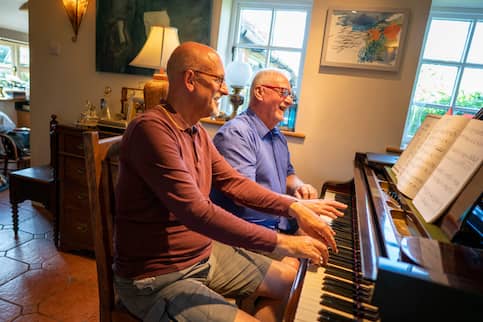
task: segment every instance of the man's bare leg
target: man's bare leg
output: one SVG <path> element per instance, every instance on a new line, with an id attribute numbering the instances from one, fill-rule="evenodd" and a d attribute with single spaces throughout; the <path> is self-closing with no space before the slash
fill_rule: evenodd
<path id="1" fill-rule="evenodd" d="M 296 275 L 297 270 L 293 267 L 282 262 L 274 260 L 270 266 L 264 279 L 253 295 L 258 297 L 255 305 L 254 316 L 261 321 L 281 321 L 283 314 L 293 281 Z"/>

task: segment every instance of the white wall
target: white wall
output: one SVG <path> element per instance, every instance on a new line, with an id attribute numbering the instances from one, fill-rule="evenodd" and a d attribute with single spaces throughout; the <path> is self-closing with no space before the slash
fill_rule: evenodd
<path id="1" fill-rule="evenodd" d="M 345 181 L 352 178 L 352 161 L 356 151 L 384 152 L 387 145 L 399 146 L 402 135 L 428 14 L 431 0 L 358 0 L 314 0 L 311 25 L 300 97 L 296 131 L 306 133 L 306 139 L 289 138 L 289 148 L 298 176 L 320 189 L 322 182 L 329 180 Z M 329 69 L 319 73 L 319 67 L 326 14 L 328 6 L 360 8 L 374 7 L 379 8 L 410 8 L 409 26 L 406 36 L 402 62 L 398 73 L 375 72 L 373 71 Z M 217 129 L 210 125 L 211 132 Z"/>
<path id="2" fill-rule="evenodd" d="M 352 178 L 352 162 L 355 151 L 383 151 L 387 145 L 399 145 L 405 120 L 430 4 L 431 0 L 314 0 L 311 25 L 301 93 L 296 131 L 306 133 L 306 139 L 289 139 L 293 162 L 300 176 L 317 187 L 325 180 L 346 180 Z M 86 98 L 97 104 L 106 85 L 110 85 L 119 97 L 121 86 L 140 86 L 148 78 L 124 74 L 100 73 L 95 71 L 95 1 L 90 1 L 87 13 L 81 26 L 77 43 L 71 42 L 72 30 L 60 1 L 54 0 L 32 1 L 29 9 L 30 17 L 31 81 L 32 144 L 33 164 L 48 163 L 48 121 L 52 113 L 57 114 L 62 122 L 74 122 L 84 107 Z M 319 65 L 326 11 L 329 6 L 410 8 L 410 20 L 401 67 L 399 73 L 388 73 L 333 69 L 319 74 Z M 60 54 L 55 56 L 49 52 L 59 46 Z M 217 15 L 221 9 L 218 1 L 214 7 Z M 208 126 L 213 134 L 215 128 Z"/>

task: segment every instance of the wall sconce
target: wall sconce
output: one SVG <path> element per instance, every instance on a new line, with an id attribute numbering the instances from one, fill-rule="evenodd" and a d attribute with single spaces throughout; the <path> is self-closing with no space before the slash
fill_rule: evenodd
<path id="1" fill-rule="evenodd" d="M 86 12 L 88 4 L 88 0 L 62 0 L 65 10 L 68 16 L 74 31 L 74 36 L 71 38 L 74 43 L 77 39 L 78 32 L 83 17 Z"/>
<path id="2" fill-rule="evenodd" d="M 145 84 L 144 89 L 145 109 L 158 105 L 160 102 L 160 98 L 166 98 L 168 87 L 168 83 L 167 76 L 164 70 L 166 68 L 169 57 L 174 50 L 179 44 L 178 32 L 177 28 L 157 26 L 151 27 L 149 35 L 143 47 L 138 54 L 128 65 L 146 68 L 151 68 L 156 70 L 153 76 L 153 79 Z"/>
<path id="3" fill-rule="evenodd" d="M 233 61 L 228 64 L 226 71 L 226 79 L 228 84 L 233 88 L 233 92 L 230 96 L 230 101 L 233 106 L 233 109 L 229 119 L 236 117 L 238 110 L 239 106 L 244 103 L 244 97 L 240 93 L 245 87 L 249 80 L 251 76 L 251 68 L 249 64 L 244 62 L 238 61 Z"/>

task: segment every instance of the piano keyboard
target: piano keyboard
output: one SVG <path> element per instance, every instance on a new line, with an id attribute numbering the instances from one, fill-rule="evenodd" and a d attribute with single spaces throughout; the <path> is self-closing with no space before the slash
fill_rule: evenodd
<path id="1" fill-rule="evenodd" d="M 339 250 L 338 254 L 330 253 L 329 264 L 325 267 L 310 265 L 306 272 L 294 320 L 299 322 L 326 321 L 380 321 L 377 307 L 370 304 L 373 289 L 373 285 L 362 278 L 360 272 L 359 253 L 358 246 L 359 242 L 357 234 L 352 231 L 357 229 L 357 220 L 352 217 L 351 198 L 328 190 L 323 197 L 327 199 L 335 200 L 345 203 L 349 206 L 344 216 L 335 220 L 327 220 L 336 232 L 336 240 Z"/>

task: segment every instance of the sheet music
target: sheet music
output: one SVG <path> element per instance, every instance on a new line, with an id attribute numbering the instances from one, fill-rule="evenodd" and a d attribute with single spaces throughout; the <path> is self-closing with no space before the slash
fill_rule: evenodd
<path id="1" fill-rule="evenodd" d="M 461 133 L 429 178 L 423 185 L 413 201 L 415 206 L 427 222 L 434 222 L 438 217 L 454 199 L 472 176 L 481 166 L 483 159 L 483 121 L 477 120 L 471 120 Z"/>
<path id="2" fill-rule="evenodd" d="M 428 114 L 425 119 L 411 140 L 407 147 L 401 155 L 396 163 L 392 168 L 393 172 L 398 176 L 405 171 L 414 156 L 429 135 L 432 129 L 436 123 L 441 117 L 440 115 L 436 115 Z"/>
<path id="3" fill-rule="evenodd" d="M 415 154 L 405 171 L 400 174 L 397 185 L 398 189 L 403 193 L 410 198 L 414 198 L 418 191 L 439 163 L 446 152 L 454 142 L 462 130 L 471 119 L 460 116 L 444 115 L 434 126 L 427 138 Z"/>

